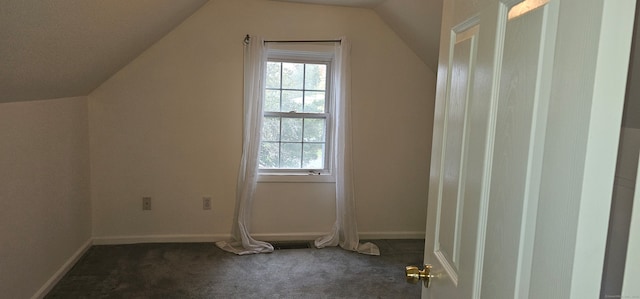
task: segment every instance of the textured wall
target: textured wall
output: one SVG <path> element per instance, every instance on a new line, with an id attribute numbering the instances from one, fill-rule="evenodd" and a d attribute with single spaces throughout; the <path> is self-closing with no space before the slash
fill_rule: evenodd
<path id="1" fill-rule="evenodd" d="M 86 97 L 0 104 L 0 298 L 31 298 L 72 256 L 91 238 L 91 217 L 89 183 L 89 153 L 87 107 Z"/>
<path id="2" fill-rule="evenodd" d="M 360 232 L 373 234 L 414 235 L 424 232 L 435 76 L 429 69 L 372 10 L 251 0 L 221 0 L 210 2 L 91 94 L 89 103 L 91 147 L 94 234 L 97 238 L 166 236 L 223 237 L 229 234 L 234 210 L 237 172 L 241 151 L 242 103 L 242 41 L 245 34 L 261 35 L 269 39 L 318 39 L 348 36 L 352 41 L 352 89 L 355 189 Z M 264 235 L 312 235 L 329 231 L 334 220 L 333 183 L 260 183 L 255 204 L 253 231 Z M 153 197 L 153 211 L 142 212 L 141 196 Z M 202 211 L 202 196 L 213 197 L 213 211 Z"/>

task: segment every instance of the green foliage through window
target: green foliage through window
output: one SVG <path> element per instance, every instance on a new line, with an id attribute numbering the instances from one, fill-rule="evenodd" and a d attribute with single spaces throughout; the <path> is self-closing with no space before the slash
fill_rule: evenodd
<path id="1" fill-rule="evenodd" d="M 328 65 L 324 63 L 269 61 L 267 67 L 263 125 L 261 147 L 259 155 L 259 165 L 261 169 L 326 169 L 326 137 L 328 116 L 327 111 L 327 73 Z"/>

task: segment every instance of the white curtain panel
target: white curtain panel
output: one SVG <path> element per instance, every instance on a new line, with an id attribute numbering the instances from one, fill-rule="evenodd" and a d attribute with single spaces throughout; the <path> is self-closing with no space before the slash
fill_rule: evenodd
<path id="1" fill-rule="evenodd" d="M 335 48 L 334 65 L 335 70 L 331 79 L 333 90 L 332 96 L 335 109 L 334 122 L 332 128 L 334 135 L 332 156 L 333 169 L 336 179 L 336 219 L 332 231 L 328 235 L 318 238 L 315 242 L 315 246 L 319 248 L 338 245 L 344 249 L 371 255 L 380 255 L 379 248 L 373 243 L 360 244 L 357 229 L 354 195 L 352 163 L 351 119 L 350 90 L 350 54 L 351 48 L 349 39 L 343 37 L 340 44 L 336 44 Z"/>
<path id="2" fill-rule="evenodd" d="M 264 85 L 264 76 L 267 60 L 267 53 L 263 38 L 259 37 L 251 37 L 244 50 L 244 113 L 243 136 L 243 147 L 237 185 L 236 209 L 232 229 L 232 238 L 230 242 L 222 241 L 215 244 L 222 249 L 240 255 L 269 252 L 274 250 L 272 244 L 253 239 L 250 235 L 250 228 L 251 212 L 258 176 L 258 158 L 260 146 L 260 136 L 262 125 Z"/>

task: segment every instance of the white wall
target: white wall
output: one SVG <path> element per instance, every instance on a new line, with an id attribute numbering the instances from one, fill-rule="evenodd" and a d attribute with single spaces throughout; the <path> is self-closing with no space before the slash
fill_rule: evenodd
<path id="1" fill-rule="evenodd" d="M 86 245 L 91 236 L 91 213 L 89 195 L 89 154 L 87 108 L 87 97 L 78 97 L 41 101 L 9 103 L 0 104 L 0 298 L 28 298 L 34 295 L 75 253 Z"/>
<path id="2" fill-rule="evenodd" d="M 355 188 L 359 229 L 364 236 L 418 236 L 424 233 L 435 76 L 429 69 L 371 10 L 251 0 L 214 0 L 207 4 L 173 31 L 89 95 L 90 136 L 92 172 L 93 232 L 98 241 L 108 242 L 111 238 L 166 237 L 223 238 L 229 235 L 235 204 L 236 180 L 241 148 L 242 104 L 242 40 L 246 34 L 261 35 L 269 39 L 320 39 L 347 36 L 352 40 L 352 91 Z M 254 210 L 253 231 L 265 237 L 308 236 L 329 231 L 334 220 L 333 184 L 285 183 L 260 183 Z M 153 211 L 142 212 L 141 196 L 153 197 Z M 202 211 L 202 196 L 213 197 L 213 211 Z"/>
<path id="3" fill-rule="evenodd" d="M 382 2 L 374 8 L 376 12 L 383 20 L 387 24 L 399 35 L 434 72 L 437 71 L 438 63 L 440 34 L 441 18 L 443 7 L 442 0 L 435 1 L 415 0 L 410 0 L 396 1 L 388 0 Z"/>

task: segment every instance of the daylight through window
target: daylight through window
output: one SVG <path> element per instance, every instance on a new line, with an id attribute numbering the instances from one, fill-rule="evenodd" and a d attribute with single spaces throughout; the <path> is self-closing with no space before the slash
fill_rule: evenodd
<path id="1" fill-rule="evenodd" d="M 329 62 L 300 60 L 271 59 L 267 62 L 264 108 L 263 126 L 259 159 L 259 165 L 261 170 L 290 172 L 311 171 L 324 172 L 328 170 L 328 161 L 327 157 L 328 141 L 327 134 L 330 121 L 328 82 Z"/>

